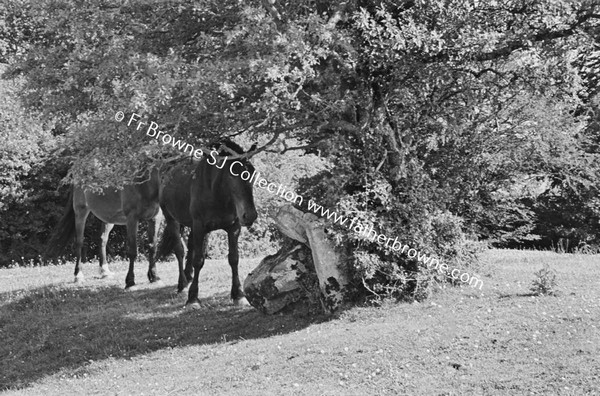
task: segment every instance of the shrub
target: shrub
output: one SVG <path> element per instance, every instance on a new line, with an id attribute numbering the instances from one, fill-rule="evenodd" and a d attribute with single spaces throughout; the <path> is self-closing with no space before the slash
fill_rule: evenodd
<path id="1" fill-rule="evenodd" d="M 556 271 L 551 269 L 546 263 L 543 268 L 538 271 L 534 274 L 536 277 L 533 282 L 531 288 L 532 293 L 536 295 L 556 295 L 557 293 L 556 287 L 557 283 L 556 279 L 557 275 Z"/>
<path id="2" fill-rule="evenodd" d="M 311 196 L 314 201 L 350 220 L 354 218 L 362 225 L 373 225 L 374 232 L 399 241 L 421 252 L 435 257 L 451 266 L 463 268 L 472 266 L 476 259 L 476 254 L 480 247 L 469 240 L 463 231 L 461 218 L 437 207 L 433 183 L 415 166 L 405 179 L 404 191 L 395 191 L 385 179 L 374 177 L 361 186 L 330 172 L 323 172 L 312 178 L 304 179 L 301 185 L 306 200 Z M 421 300 L 427 297 L 434 282 L 446 282 L 448 278 L 436 273 L 403 254 L 383 245 L 330 220 L 326 220 L 326 231 L 331 239 L 341 250 L 353 279 L 353 285 L 356 292 L 355 298 L 366 297 L 381 301 L 386 298 L 401 300 Z M 333 197 L 339 199 L 335 205 L 332 201 Z"/>

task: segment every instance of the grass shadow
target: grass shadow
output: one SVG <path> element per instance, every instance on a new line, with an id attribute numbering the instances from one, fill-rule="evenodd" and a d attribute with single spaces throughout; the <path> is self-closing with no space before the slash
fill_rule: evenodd
<path id="1" fill-rule="evenodd" d="M 552 294 L 543 294 L 531 292 L 527 292 L 529 293 L 516 293 L 500 294 L 498 295 L 498 299 L 500 300 L 517 297 L 527 298 L 528 297 L 547 297 L 545 296 L 554 297 L 559 297 L 561 296 L 560 292 L 556 292 Z"/>
<path id="2" fill-rule="evenodd" d="M 57 285 L 29 290 L 20 290 L 5 296 L 9 298 L 0 308 L 0 390 L 23 388 L 40 379 L 65 370 L 71 375 L 76 375 L 92 362 L 112 358 L 128 358 L 163 349 L 217 343 L 234 343 L 243 340 L 265 338 L 298 330 L 329 319 L 325 316 L 276 315 L 266 316 L 249 307 L 234 307 L 226 292 L 202 297 L 203 307 L 199 310 L 183 310 L 185 296 L 175 295 L 172 286 L 156 287 L 126 293 L 117 286 L 91 288 L 77 287 L 62 287 Z"/>

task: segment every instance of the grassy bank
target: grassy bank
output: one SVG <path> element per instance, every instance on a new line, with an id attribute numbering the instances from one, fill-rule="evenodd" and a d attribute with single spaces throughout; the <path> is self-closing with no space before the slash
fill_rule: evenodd
<path id="1" fill-rule="evenodd" d="M 141 263 L 136 271 L 139 291 L 123 292 L 126 263 L 112 263 L 115 279 L 95 279 L 96 265 L 84 264 L 88 282 L 81 287 L 72 283 L 72 266 L 6 269 L 0 271 L 0 388 L 12 394 L 233 394 L 240 395 L 321 394 L 409 394 L 413 395 L 506 394 L 600 394 L 600 261 L 597 256 L 559 255 L 554 253 L 493 250 L 484 254 L 483 291 L 466 287 L 441 290 L 424 303 L 390 305 L 380 308 L 353 308 L 336 317 L 264 316 L 249 308 L 236 308 L 229 302 L 230 270 L 225 260 L 207 261 L 201 277 L 201 298 L 205 305 L 200 311 L 182 310 L 186 298 L 175 294 L 177 272 L 175 263 L 161 263 L 158 268 L 164 284 L 149 285 L 143 277 L 147 264 Z M 534 274 L 545 262 L 558 272 L 559 297 L 537 297 L 528 293 Z M 255 260 L 241 263 L 242 277 L 259 263 Z"/>

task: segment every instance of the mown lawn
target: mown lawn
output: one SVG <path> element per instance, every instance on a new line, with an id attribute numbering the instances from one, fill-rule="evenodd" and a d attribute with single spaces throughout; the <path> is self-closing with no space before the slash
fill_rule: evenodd
<path id="1" fill-rule="evenodd" d="M 56 395 L 110 394 L 355 395 L 403 394 L 412 395 L 600 395 L 600 257 L 502 250 L 492 250 L 483 255 L 483 289 L 453 288 L 441 290 L 425 303 L 389 304 L 381 308 L 353 308 L 336 317 L 264 316 L 249 308 L 237 308 L 229 303 L 230 271 L 226 261 L 208 261 L 201 276 L 201 297 L 206 305 L 199 311 L 182 310 L 185 297 L 174 294 L 177 274 L 175 263 L 158 264 L 163 285 L 149 285 L 144 277 L 147 263 L 140 263 L 136 272 L 140 290 L 124 293 L 125 262 L 111 265 L 117 276 L 110 280 L 94 278 L 97 264 L 84 264 L 88 282 L 82 286 L 72 284 L 72 266 L 8 269 L 0 270 L 0 388 L 11 394 Z M 538 297 L 528 294 L 533 275 L 545 262 L 558 272 L 559 297 Z M 242 264 L 242 277 L 259 263 L 250 259 Z"/>

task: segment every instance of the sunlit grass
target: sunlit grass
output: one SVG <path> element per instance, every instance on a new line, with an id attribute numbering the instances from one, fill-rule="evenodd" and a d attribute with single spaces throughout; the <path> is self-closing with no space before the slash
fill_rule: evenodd
<path id="1" fill-rule="evenodd" d="M 600 269 L 598 256 L 492 250 L 483 256 L 484 289 L 447 288 L 436 293 L 426 302 L 410 304 L 386 304 L 382 307 L 357 307 L 330 318 L 315 318 L 285 315 L 263 316 L 252 309 L 234 307 L 229 300 L 230 270 L 225 260 L 207 262 L 201 277 L 202 310 L 194 311 L 182 309 L 186 297 L 175 293 L 177 270 L 174 263 L 158 264 L 163 285 L 149 284 L 144 277 L 147 263 L 137 265 L 139 291 L 123 292 L 126 263 L 116 263 L 112 268 L 116 273 L 115 279 L 95 279 L 95 265 L 84 266 L 89 281 L 84 285 L 72 284 L 72 266 L 0 270 L 0 388 L 11 388 L 11 394 L 228 394 L 245 395 L 268 394 L 448 394 L 566 394 L 600 394 L 598 372 L 600 365 Z M 529 289 L 535 273 L 545 264 L 557 272 L 558 296 L 532 296 Z M 242 277 L 259 262 L 242 262 Z"/>

